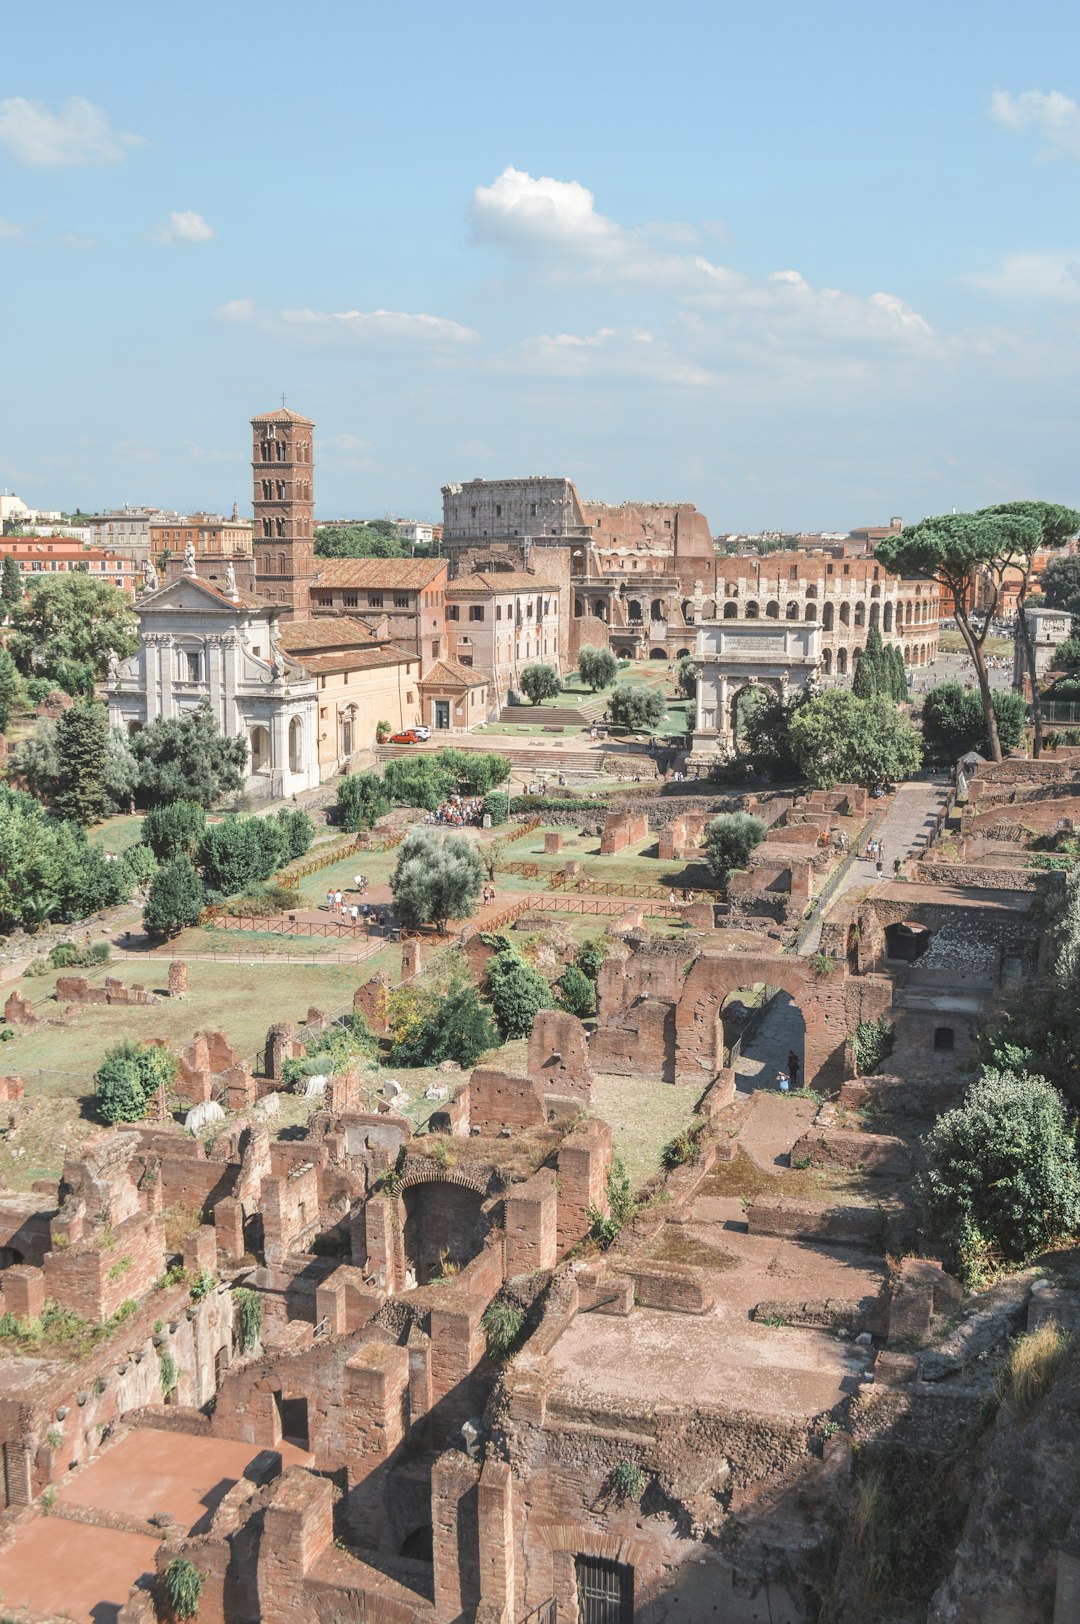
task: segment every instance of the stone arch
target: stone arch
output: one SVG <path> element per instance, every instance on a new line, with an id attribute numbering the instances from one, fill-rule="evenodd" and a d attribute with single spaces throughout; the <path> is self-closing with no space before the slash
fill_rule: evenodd
<path id="1" fill-rule="evenodd" d="M 270 772 L 271 766 L 271 740 L 269 730 L 264 726 L 258 725 L 252 728 L 249 736 L 250 768 L 251 775 L 262 775 Z"/>
<path id="2" fill-rule="evenodd" d="M 834 630 L 835 613 L 833 604 L 826 602 L 823 608 L 822 623 L 824 631 L 830 631 Z"/>
<path id="3" fill-rule="evenodd" d="M 878 599 L 881 595 L 881 588 L 880 584 L 876 583 L 872 585 L 870 595 L 872 599 Z"/>
<path id="4" fill-rule="evenodd" d="M 912 650 L 910 644 L 905 644 L 904 647 L 903 654 L 905 665 L 911 664 L 912 660 Z"/>
<path id="5" fill-rule="evenodd" d="M 757 620 L 760 616 L 760 611 L 759 604 L 752 600 L 747 602 L 745 612 L 745 619 L 750 620 Z"/>
<path id="6" fill-rule="evenodd" d="M 805 596 L 809 599 L 816 599 L 818 595 L 818 591 L 816 583 L 809 583 L 805 589 Z"/>
<path id="7" fill-rule="evenodd" d="M 847 1037 L 847 967 L 839 966 L 828 979 L 815 976 L 809 966 L 795 959 L 704 953 L 695 961 L 685 981 L 676 1011 L 675 1083 L 707 1086 L 723 1068 L 722 1006 L 731 993 L 759 982 L 788 995 L 803 1015 L 805 1030 L 804 1078 L 806 1086 L 837 1086 L 844 1078 L 843 1054 Z"/>
<path id="8" fill-rule="evenodd" d="M 785 618 L 790 621 L 799 619 L 799 604 L 794 598 L 788 602 L 785 614 Z"/>
<path id="9" fill-rule="evenodd" d="M 851 617 L 851 609 L 849 603 L 845 602 L 840 607 L 839 617 L 841 625 L 846 627 L 850 625 Z"/>
<path id="10" fill-rule="evenodd" d="M 629 624 L 641 624 L 643 618 L 642 611 L 642 606 L 640 600 L 630 598 L 627 602 L 627 616 Z"/>
<path id="11" fill-rule="evenodd" d="M 883 615 L 883 632 L 890 633 L 893 629 L 893 624 L 894 612 L 892 603 L 887 602 L 884 606 Z"/>
<path id="12" fill-rule="evenodd" d="M 574 599 L 574 609 L 575 617 L 580 618 L 585 614 L 584 600 L 579 596 Z"/>
<path id="13" fill-rule="evenodd" d="M 765 614 L 766 618 L 779 619 L 780 613 L 780 608 L 778 600 L 770 600 L 766 606 Z"/>
<path id="14" fill-rule="evenodd" d="M 866 604 L 861 600 L 855 604 L 854 625 L 857 629 L 861 629 L 865 626 L 866 620 Z"/>
<path id="15" fill-rule="evenodd" d="M 295 774 L 303 773 L 303 726 L 300 718 L 295 716 L 290 720 L 288 734 L 288 747 L 289 771 Z"/>
<path id="16" fill-rule="evenodd" d="M 661 621 L 665 619 L 664 608 L 663 603 L 661 599 L 653 599 L 650 605 L 650 619 L 654 621 Z"/>
<path id="17" fill-rule="evenodd" d="M 875 627 L 879 626 L 880 620 L 880 611 L 881 607 L 879 603 L 875 601 L 870 604 L 869 623 L 871 627 Z"/>
<path id="18" fill-rule="evenodd" d="M 601 599 L 594 599 L 592 606 L 592 613 L 594 617 L 606 622 L 607 618 L 607 608 L 605 600 Z"/>
<path id="19" fill-rule="evenodd" d="M 832 650 L 827 648 L 822 651 L 822 666 L 824 675 L 829 676 L 832 674 Z"/>
<path id="20" fill-rule="evenodd" d="M 812 622 L 816 620 L 817 616 L 817 605 L 813 602 L 807 602 L 804 613 L 804 620 L 807 622 Z"/>
<path id="21" fill-rule="evenodd" d="M 448 1265 L 460 1269 L 481 1252 L 488 1225 L 483 1209 L 485 1197 L 476 1180 L 461 1176 L 439 1177 L 446 1170 L 434 1169 L 430 1177 L 420 1173 L 403 1181 L 399 1194 L 398 1210 L 401 1227 L 407 1290 L 411 1282 L 421 1286 L 442 1277 Z"/>
<path id="22" fill-rule="evenodd" d="M 848 650 L 844 647 L 840 647 L 837 652 L 837 660 L 836 664 L 837 674 L 842 676 L 847 674 L 848 666 Z"/>
<path id="23" fill-rule="evenodd" d="M 691 653 L 691 650 L 687 648 L 682 648 L 678 650 L 677 649 L 676 658 L 679 659 L 690 657 Z"/>
<path id="24" fill-rule="evenodd" d="M 666 650 L 662 647 L 655 647 L 650 650 L 649 658 L 652 660 L 665 660 L 667 657 Z"/>
<path id="25" fill-rule="evenodd" d="M 724 604 L 723 619 L 728 620 L 733 620 L 737 618 L 738 610 L 737 604 L 733 601 L 729 601 Z"/>

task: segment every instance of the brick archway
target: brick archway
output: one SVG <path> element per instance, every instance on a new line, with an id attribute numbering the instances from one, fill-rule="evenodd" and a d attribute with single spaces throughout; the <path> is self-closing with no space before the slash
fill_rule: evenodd
<path id="1" fill-rule="evenodd" d="M 676 1008 L 675 1083 L 707 1087 L 723 1067 L 722 1007 L 728 996 L 739 989 L 759 983 L 787 992 L 802 1014 L 805 1030 L 804 1085 L 837 1086 L 843 1079 L 843 1056 L 847 1030 L 847 967 L 839 965 L 830 977 L 817 976 L 805 961 L 791 956 L 753 957 L 705 953 L 693 964 Z"/>

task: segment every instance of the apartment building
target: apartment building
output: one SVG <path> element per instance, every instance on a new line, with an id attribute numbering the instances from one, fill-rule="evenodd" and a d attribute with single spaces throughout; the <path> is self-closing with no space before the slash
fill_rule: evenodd
<path id="1" fill-rule="evenodd" d="M 546 663 L 560 670 L 560 589 L 540 575 L 518 571 L 469 572 L 450 581 L 446 589 L 446 633 L 449 656 L 464 668 L 475 668 L 491 678 L 491 701 L 495 710 L 502 707 L 510 690 L 520 688 L 520 672 L 527 664 Z"/>
<path id="2" fill-rule="evenodd" d="M 314 574 L 310 583 L 310 613 L 315 614 L 356 614 L 370 624 L 385 616 L 385 635 L 399 648 L 419 656 L 424 668 L 446 653 L 444 625 L 448 568 L 445 560 L 435 558 L 412 559 L 313 559 Z"/>
<path id="3" fill-rule="evenodd" d="M 66 537 L 44 538 L 9 537 L 0 539 L 0 561 L 7 556 L 14 558 L 24 579 L 32 579 L 40 575 L 79 571 L 103 580 L 132 595 L 136 589 L 139 566 L 134 558 L 100 548 L 83 546 L 79 541 Z"/>

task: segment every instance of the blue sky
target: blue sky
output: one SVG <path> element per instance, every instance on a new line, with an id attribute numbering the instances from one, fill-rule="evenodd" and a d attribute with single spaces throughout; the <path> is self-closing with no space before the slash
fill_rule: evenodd
<path id="1" fill-rule="evenodd" d="M 952 1 L 887 8 L 850 3 L 743 5 L 596 0 L 371 6 L 367 0 L 156 5 L 65 0 L 7 17 L 0 91 L 0 287 L 5 315 L 0 483 L 39 507 L 147 502 L 186 509 L 250 503 L 247 418 L 281 399 L 316 420 L 318 513 L 439 515 L 442 483 L 479 476 L 568 473 L 592 499 L 694 500 L 718 531 L 772 527 L 835 528 L 1031 495 L 1077 503 L 1077 363 L 1080 358 L 1080 15 L 1069 5 Z"/>

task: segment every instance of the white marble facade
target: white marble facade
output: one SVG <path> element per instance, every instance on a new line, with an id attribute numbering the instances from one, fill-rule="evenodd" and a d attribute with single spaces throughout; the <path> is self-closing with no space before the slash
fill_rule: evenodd
<path id="1" fill-rule="evenodd" d="M 819 624 L 766 620 L 746 622 L 711 621 L 697 627 L 694 656 L 698 670 L 693 754 L 698 757 L 727 756 L 736 743 L 738 706 L 746 691 L 760 688 L 781 691 L 814 689 L 821 667 L 821 630 Z"/>
<path id="2" fill-rule="evenodd" d="M 158 720 L 182 715 L 207 702 L 224 735 L 245 737 L 250 748 L 245 789 L 256 798 L 279 798 L 317 786 L 319 778 L 316 680 L 276 646 L 274 605 L 249 605 L 187 575 L 168 585 L 142 593 L 134 603 L 141 627 L 138 652 L 118 665 L 109 679 L 109 722 L 129 733 Z"/>

